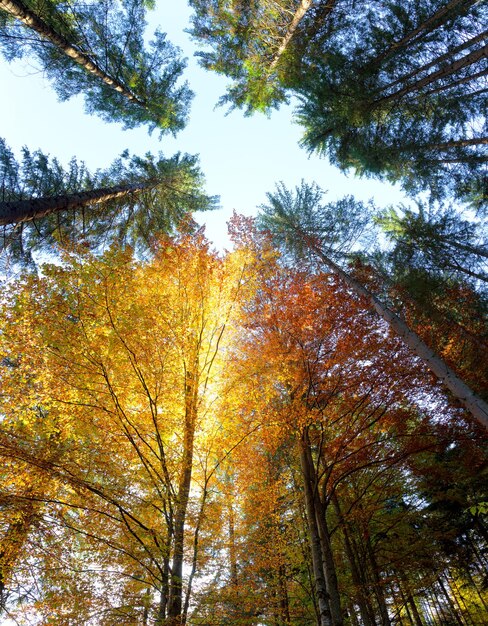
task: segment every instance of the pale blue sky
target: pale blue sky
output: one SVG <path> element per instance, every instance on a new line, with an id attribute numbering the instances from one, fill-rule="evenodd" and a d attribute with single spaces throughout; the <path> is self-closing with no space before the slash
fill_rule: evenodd
<path id="1" fill-rule="evenodd" d="M 0 58 L 0 115 L 1 125 L 0 134 L 17 155 L 24 144 L 32 150 L 39 148 L 65 163 L 73 156 L 85 161 L 89 169 L 106 168 L 126 147 L 133 154 L 161 151 L 168 156 L 178 151 L 199 154 L 202 169 L 206 176 L 208 193 L 220 196 L 222 209 L 199 216 L 198 221 L 207 223 L 207 235 L 220 249 L 227 244 L 226 223 L 233 210 L 248 215 L 255 214 L 257 205 L 266 201 L 266 192 L 274 189 L 275 183 L 282 180 L 289 188 L 299 184 L 302 178 L 329 190 L 328 199 L 334 199 L 349 193 L 364 201 L 372 197 L 379 206 L 402 201 L 403 196 L 398 189 L 370 180 L 344 176 L 324 159 L 314 155 L 309 158 L 304 150 L 297 147 L 302 131 L 293 121 L 292 107 L 283 107 L 268 118 L 260 114 L 247 118 L 238 110 L 227 116 L 222 108 L 214 110 L 215 104 L 224 91 L 227 79 L 203 71 L 193 57 L 195 46 L 184 31 L 188 24 L 189 10 L 181 0 L 166 4 L 159 0 L 155 11 L 149 14 L 151 33 L 157 25 L 168 34 L 168 40 L 182 48 L 188 59 L 186 77 L 195 95 L 192 103 L 189 125 L 175 137 L 165 137 L 159 142 L 156 131 L 151 138 L 144 127 L 124 132 L 120 125 L 103 123 L 98 117 L 84 114 L 82 98 L 75 98 L 63 103 L 58 102 L 51 85 L 33 65 L 26 60 L 10 65 Z"/>

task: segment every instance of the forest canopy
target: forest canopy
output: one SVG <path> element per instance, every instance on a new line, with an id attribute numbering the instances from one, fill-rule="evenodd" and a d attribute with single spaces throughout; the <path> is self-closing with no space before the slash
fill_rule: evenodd
<path id="1" fill-rule="evenodd" d="M 320 154 L 340 170 L 402 184 L 408 203 L 385 206 L 348 195 L 333 200 L 317 182 L 275 183 L 252 218 L 235 213 L 228 224 L 231 250 L 217 251 L 206 237 L 199 212 L 216 209 L 218 198 L 207 193 L 198 154 L 126 151 L 100 170 L 74 156 L 66 166 L 42 147 L 24 146 L 19 156 L 0 138 L 1 295 L 0 300 L 0 623 L 14 626 L 485 626 L 488 609 L 488 451 L 487 205 L 487 6 L 472 0 L 379 0 L 191 0 L 191 28 L 202 66 L 232 80 L 219 102 L 247 113 L 267 113 L 293 100 L 305 150 Z M 82 95 L 87 111 L 124 130 L 141 126 L 175 136 L 186 124 L 191 96 L 181 52 L 162 31 L 146 32 L 147 12 L 159 8 L 154 0 L 0 0 L 0 50 L 7 62 L 23 58 L 41 68 L 61 99 Z M 234 165 L 222 151 L 222 177 Z M 251 163 L 240 184 L 254 185 Z"/>

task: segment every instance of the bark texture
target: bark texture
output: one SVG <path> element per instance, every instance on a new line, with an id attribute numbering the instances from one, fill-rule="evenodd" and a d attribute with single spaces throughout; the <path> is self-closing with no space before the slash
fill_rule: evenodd
<path id="1" fill-rule="evenodd" d="M 20 1 L 16 0 L 0 0 L 0 9 L 8 13 L 28 27 L 36 31 L 42 38 L 47 40 L 54 44 L 60 51 L 73 60 L 87 71 L 103 81 L 108 86 L 124 96 L 131 102 L 146 108 L 146 103 L 139 99 L 125 86 L 116 79 L 106 73 L 94 60 L 71 44 L 64 36 L 57 32 Z"/>

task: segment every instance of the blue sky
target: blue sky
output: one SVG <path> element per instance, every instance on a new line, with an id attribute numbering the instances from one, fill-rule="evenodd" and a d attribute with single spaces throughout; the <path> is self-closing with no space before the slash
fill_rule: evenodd
<path id="1" fill-rule="evenodd" d="M 344 176 L 324 159 L 314 155 L 310 157 L 298 145 L 302 131 L 293 121 L 293 106 L 284 107 L 270 116 L 256 115 L 246 118 L 240 110 L 226 115 L 224 108 L 214 109 L 218 98 L 224 93 L 227 79 L 204 71 L 193 56 L 196 47 L 184 30 L 189 24 L 190 9 L 180 0 L 170 4 L 157 2 L 157 8 L 148 15 L 150 33 L 157 25 L 168 34 L 168 39 L 181 48 L 188 59 L 186 78 L 195 94 L 187 127 L 174 138 L 164 136 L 160 142 L 156 132 L 150 137 L 144 127 L 124 132 L 120 125 L 103 123 L 98 117 L 84 113 L 82 98 L 75 98 L 63 103 L 59 102 L 50 84 L 29 60 L 9 64 L 0 58 L 0 118 L 3 124 L 0 133 L 17 155 L 24 144 L 32 150 L 40 148 L 65 164 L 73 155 L 85 162 L 89 169 L 106 168 L 126 147 L 133 154 L 161 151 L 168 156 L 178 151 L 199 154 L 202 169 L 206 177 L 208 193 L 220 196 L 222 209 L 197 216 L 198 221 L 207 223 L 207 235 L 219 249 L 227 245 L 226 222 L 234 210 L 247 215 L 255 214 L 257 206 L 266 201 L 266 192 L 273 190 L 276 182 L 283 181 L 289 188 L 299 184 L 301 180 L 314 181 L 328 191 L 328 200 L 352 194 L 362 201 L 373 198 L 379 206 L 400 202 L 404 199 L 399 189 L 375 181 Z"/>

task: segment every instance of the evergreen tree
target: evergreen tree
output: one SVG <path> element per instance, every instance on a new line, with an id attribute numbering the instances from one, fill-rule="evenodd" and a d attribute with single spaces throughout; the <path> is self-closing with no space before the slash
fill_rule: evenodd
<path id="1" fill-rule="evenodd" d="M 261 206 L 260 225 L 272 234 L 277 242 L 285 249 L 300 256 L 306 251 L 327 267 L 345 283 L 356 295 L 365 299 L 370 306 L 445 385 L 459 402 L 484 426 L 488 428 L 488 404 L 462 381 L 451 367 L 409 327 L 408 323 L 375 294 L 360 278 L 355 276 L 347 266 L 344 268 L 337 259 L 334 235 L 330 240 L 327 227 L 334 219 L 336 212 L 334 203 L 320 204 L 321 193 L 317 186 L 311 186 L 302 182 L 302 186 L 293 193 L 282 184 L 278 185 L 275 193 L 267 193 L 269 203 Z M 348 240 L 348 223 L 338 224 L 340 235 L 339 241 Z"/>
<path id="2" fill-rule="evenodd" d="M 166 158 L 161 154 L 157 158 L 150 154 L 140 157 L 129 157 L 127 151 L 106 170 L 91 174 L 84 165 L 73 158 L 65 170 L 56 159 L 51 159 L 40 151 L 30 152 L 27 148 L 23 148 L 22 163 L 18 161 L 2 139 L 0 145 L 0 181 L 2 192 L 0 204 L 0 223 L 3 227 L 4 247 L 8 247 L 14 258 L 26 262 L 32 261 L 31 251 L 36 248 L 53 250 L 52 246 L 60 242 L 83 242 L 94 248 L 113 239 L 134 246 L 141 251 L 149 246 L 153 236 L 158 232 L 170 233 L 194 211 L 207 210 L 215 207 L 216 199 L 205 194 L 203 190 L 203 176 L 198 166 L 197 157 L 185 154 Z"/>
<path id="3" fill-rule="evenodd" d="M 193 34 L 212 50 L 200 52 L 204 67 L 226 74 L 234 81 L 221 101 L 245 109 L 247 113 L 273 108 L 294 94 L 299 100 L 297 120 L 305 129 L 303 144 L 308 150 L 322 153 L 343 170 L 352 169 L 361 175 L 382 177 L 401 182 L 410 194 L 429 188 L 438 199 L 449 194 L 483 207 L 487 200 L 486 58 L 488 50 L 486 43 L 487 6 L 472 0 L 427 0 L 389 1 L 358 3 L 348 0 L 305 2 L 256 3 L 217 3 L 206 0 L 194 0 Z"/>
<path id="4" fill-rule="evenodd" d="M 84 94 L 87 110 L 98 114 L 107 121 L 123 122 L 125 129 L 148 123 L 150 129 L 158 128 L 162 132 L 175 132 L 184 127 L 191 93 L 186 84 L 177 85 L 186 64 L 179 54 L 179 50 L 167 41 L 165 35 L 157 30 L 148 50 L 144 44 L 145 2 L 139 0 L 80 2 L 26 0 L 22 1 L 2 0 L 0 4 L 0 47 L 8 61 L 32 53 L 45 73 L 53 82 L 59 97 L 64 100 L 78 94 Z"/>
<path id="5" fill-rule="evenodd" d="M 377 216 L 377 222 L 394 245 L 388 256 L 397 269 L 403 268 L 404 273 L 420 268 L 434 274 L 450 275 L 461 280 L 474 280 L 476 285 L 488 282 L 487 260 L 488 256 L 488 244 L 483 223 L 466 219 L 452 207 L 426 207 L 423 203 L 417 202 L 417 211 L 401 206 L 403 215 L 399 215 L 392 207 Z"/>

